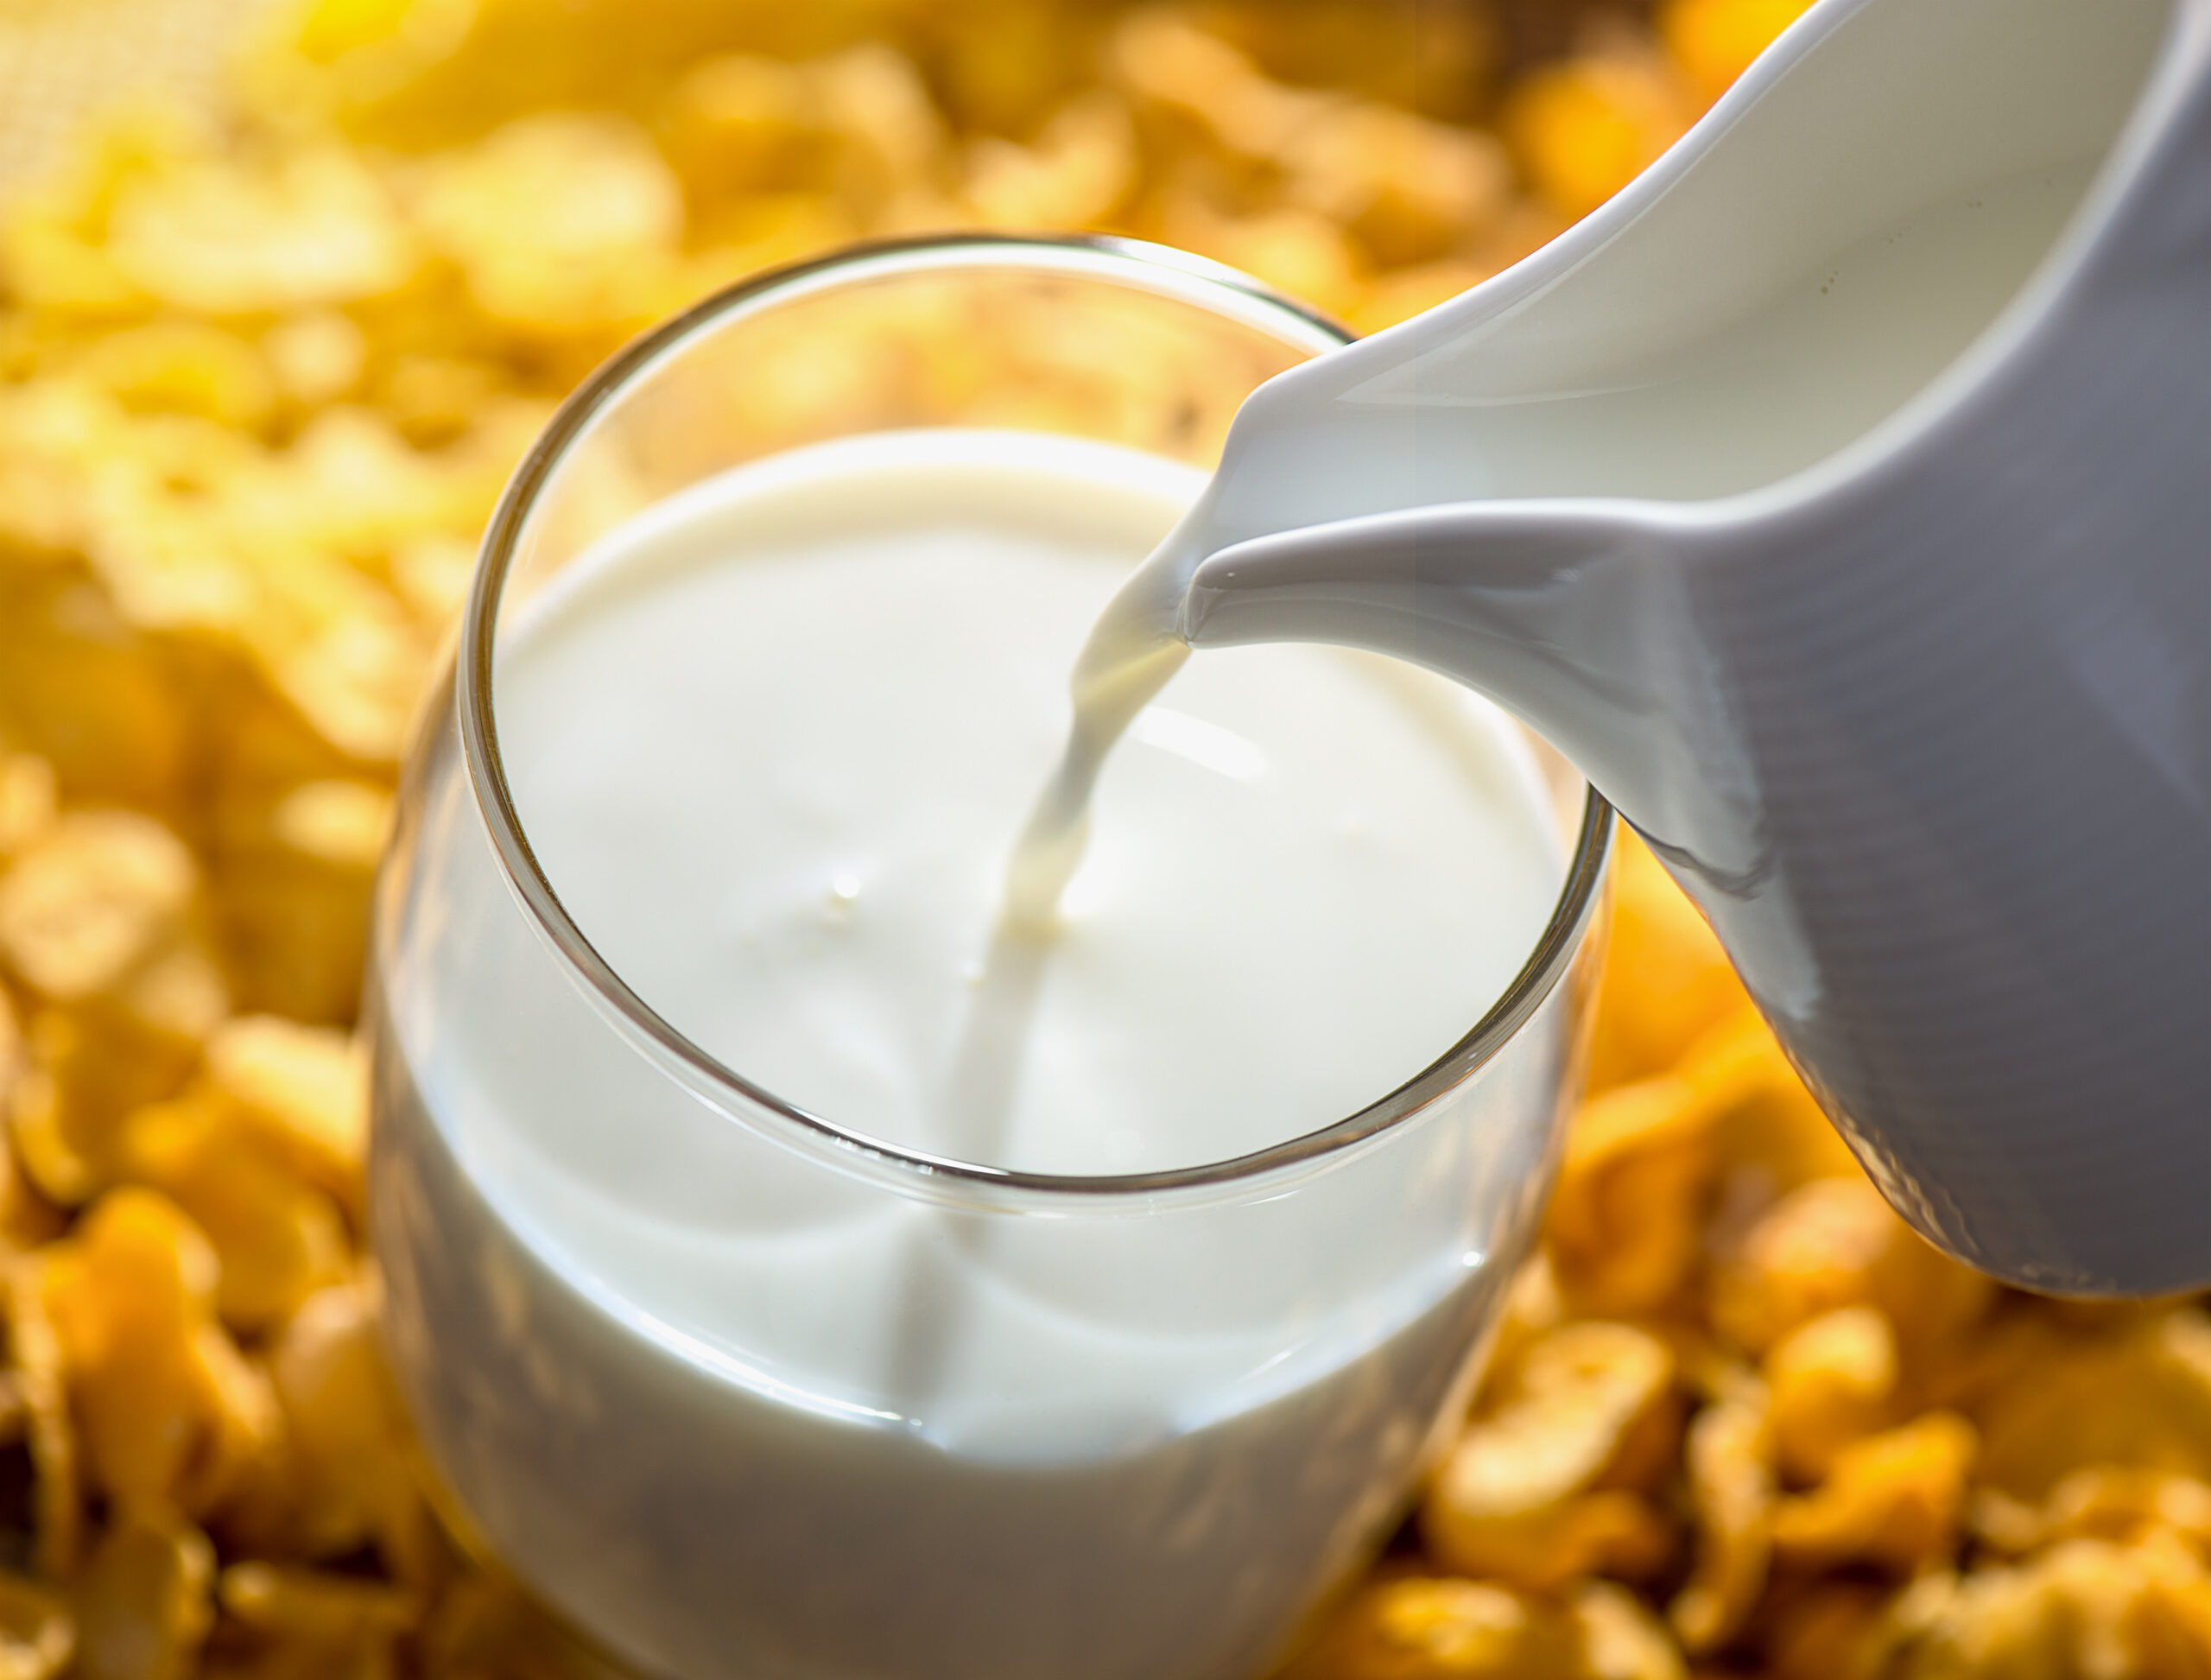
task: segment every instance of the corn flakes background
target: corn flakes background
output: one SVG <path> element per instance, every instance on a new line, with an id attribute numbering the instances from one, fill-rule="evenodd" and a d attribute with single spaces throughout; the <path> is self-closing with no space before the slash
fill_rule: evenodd
<path id="1" fill-rule="evenodd" d="M 949 226 L 1100 227 L 1198 249 L 1372 329 L 1444 298 L 1534 249 L 1643 168 L 1802 7 L 1796 0 L 1663 0 L 1650 16 L 1540 0 L 0 0 L 0 176 L 12 180 L 0 244 L 0 1677 L 528 1680 L 609 1673 L 455 1546 L 428 1509 L 375 1341 L 375 1283 L 360 1259 L 363 1072 L 351 1039 L 371 883 L 404 732 L 467 579 L 476 533 L 511 463 L 560 395 L 629 333 L 723 281 L 857 237 Z M 1541 1257 L 1520 1281 L 1484 1393 L 1402 1537 L 1292 1663 L 1299 1680 L 2211 1675 L 2211 1321 L 2192 1303 L 2066 1307 L 1999 1290 L 1934 1255 L 1884 1207 L 1819 1119 L 1685 902 L 1630 844 L 1594 1060 Z M 159 63 L 187 96 L 76 115 Z M 238 18 L 253 11 L 246 48 L 217 77 Z"/>

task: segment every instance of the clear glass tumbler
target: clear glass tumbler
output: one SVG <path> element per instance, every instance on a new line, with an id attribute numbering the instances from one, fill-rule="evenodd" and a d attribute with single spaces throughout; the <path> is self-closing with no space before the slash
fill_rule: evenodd
<path id="1" fill-rule="evenodd" d="M 1021 428 L 1101 439 L 1210 467 L 1239 401 L 1270 375 L 1342 341 L 1337 329 L 1224 269 L 1125 241 L 952 238 L 863 249 L 737 287 L 638 341 L 574 396 L 521 467 L 489 532 L 452 676 L 425 718 L 379 890 L 370 1002 L 376 1064 L 371 1213 L 396 1374 L 429 1457 L 467 1529 L 549 1605 L 624 1663 L 675 1680 L 1240 1680 L 1281 1654 L 1317 1604 L 1378 1545 L 1465 1399 L 1505 1284 L 1530 1247 L 1579 1066 L 1610 834 L 1610 809 L 1538 742 L 1557 833 L 1557 898 L 1515 982 L 1447 1056 L 1338 1123 L 1232 1162 L 1120 1177 L 1055 1177 L 903 1151 L 781 1102 L 670 1028 L 596 954 L 541 872 L 500 772 L 501 624 L 607 530 L 686 487 L 779 449 L 909 426 Z M 820 1375 L 804 1350 L 872 1333 L 883 1304 L 821 1286 L 886 1218 L 935 1241 L 1004 1305 L 1008 1347 L 1057 1398 L 988 1425 L 946 1429 L 926 1398 Z M 1069 1339 L 1159 1365 L 1145 1404 L 1100 1416 L 1068 1356 Z M 548 1104 L 592 1122 L 547 1132 Z"/>

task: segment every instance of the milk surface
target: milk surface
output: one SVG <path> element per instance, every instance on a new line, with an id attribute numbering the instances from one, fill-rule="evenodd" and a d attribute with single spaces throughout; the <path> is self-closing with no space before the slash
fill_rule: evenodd
<path id="1" fill-rule="evenodd" d="M 1195 471 L 1101 446 L 1029 434 L 944 433 L 847 441 L 748 470 L 663 505 L 533 605 L 501 655 L 502 746 L 519 815 L 555 892 L 598 950 L 661 1015 L 730 1067 L 785 1100 L 901 1147 L 1064 1175 L 1138 1172 L 1226 1160 L 1319 1128 L 1382 1097 L 1445 1052 L 1505 988 L 1539 934 L 1560 873 L 1533 765 L 1501 728 L 1441 683 L 1387 662 L 1315 648 L 1245 650 L 1199 662 L 1158 703 L 1131 709 L 1132 738 L 1104 780 L 1087 861 L 1048 938 L 992 941 L 1010 850 L 1067 726 L 1066 675 L 1102 605 L 1205 483 Z"/>
<path id="2" fill-rule="evenodd" d="M 380 946 L 375 1207 L 402 1384 L 464 1508 L 523 1576 L 635 1663 L 681 1677 L 1239 1677 L 1258 1670 L 1302 1612 L 1372 1543 L 1465 1386 L 1502 1279 L 1531 1234 L 1570 1043 L 1566 1002 L 1549 1003 L 1479 1077 L 1374 1143 L 1277 1190 L 1208 1203 L 1066 1204 L 1051 1218 L 972 1214 L 886 1191 L 703 1106 L 624 1043 L 555 965 L 500 878 L 449 739 L 428 749 L 404 938 Z M 1001 919 L 1009 853 L 1067 731 L 1067 672 L 1099 609 L 1201 486 L 1184 468 L 1074 440 L 976 433 L 892 434 L 802 450 L 704 485 L 618 530 L 510 618 L 494 688 L 509 783 L 533 852 L 582 934 L 653 1010 L 773 1097 L 900 1147 L 1051 1174 L 1112 1174 L 1220 1162 L 1314 1131 L 1380 1099 L 1446 1052 L 1512 980 L 1557 900 L 1566 860 L 1539 774 L 1518 736 L 1466 694 L 1386 661 L 1311 647 L 1207 656 L 1139 711 L 1099 783 L 1090 846 L 1048 935 L 1008 936 Z"/>

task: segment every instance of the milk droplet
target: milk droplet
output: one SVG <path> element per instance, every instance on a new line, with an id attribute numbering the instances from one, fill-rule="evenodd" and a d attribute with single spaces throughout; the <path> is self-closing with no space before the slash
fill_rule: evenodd
<path id="1" fill-rule="evenodd" d="M 856 904 L 861 891 L 861 882 L 857 875 L 845 872 L 834 878 L 829 886 L 825 901 L 825 913 L 833 919 L 843 919 L 849 916 Z"/>

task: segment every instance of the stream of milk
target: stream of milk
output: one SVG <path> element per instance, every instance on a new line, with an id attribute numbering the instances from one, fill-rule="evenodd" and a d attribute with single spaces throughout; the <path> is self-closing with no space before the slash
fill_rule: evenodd
<path id="1" fill-rule="evenodd" d="M 1009 873 L 1005 919 L 1012 929 L 1044 929 L 1084 854 L 1091 793 L 1117 741 L 1180 669 L 1189 651 L 1182 632 L 1185 598 L 1195 571 L 1214 552 L 1245 539 L 1363 515 L 1478 498 L 1604 495 L 1689 500 L 1750 491 L 1812 466 L 1861 435 L 1916 394 L 1961 352 L 2015 290 L 2070 213 L 2089 176 L 2086 164 L 2063 164 L 1991 184 L 1923 210 L 1796 275 L 1743 317 L 1643 344 L 1603 369 L 1553 369 L 1549 379 L 1528 379 L 1511 353 L 1484 356 L 1498 320 L 1456 340 L 1429 321 L 1394 359 L 1379 340 L 1290 371 L 1269 385 L 1239 420 L 1220 474 L 1103 610 L 1073 668 L 1074 719 L 1065 748 L 1029 819 Z M 1632 333 L 1650 324 L 1616 299 L 1609 321 L 1533 339 L 1568 357 L 1587 357 L 1602 333 Z M 1357 362 L 1366 377 L 1346 390 L 1335 365 Z M 1570 293 L 1532 306 L 1574 313 Z"/>

